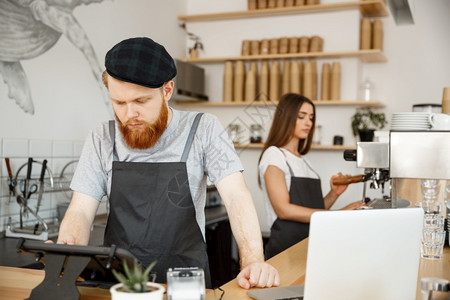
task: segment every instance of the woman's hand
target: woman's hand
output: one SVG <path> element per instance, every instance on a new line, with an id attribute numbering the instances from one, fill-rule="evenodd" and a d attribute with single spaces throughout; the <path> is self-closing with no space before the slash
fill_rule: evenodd
<path id="1" fill-rule="evenodd" d="M 330 180 L 330 187 L 332 192 L 339 196 L 347 189 L 348 185 L 337 185 L 333 184 L 334 179 L 343 178 L 350 175 L 346 175 L 344 176 L 340 171 L 337 175 L 333 175 Z"/>
<path id="2" fill-rule="evenodd" d="M 366 206 L 366 204 L 362 201 L 356 201 L 358 202 L 351 203 L 346 206 L 340 210 L 353 210 L 358 208 L 362 206 Z"/>
<path id="3" fill-rule="evenodd" d="M 347 189 L 348 185 L 348 184 L 341 185 L 337 185 L 333 184 L 333 181 L 339 178 L 343 178 L 345 177 L 340 171 L 337 175 L 333 175 L 330 180 L 330 187 L 331 189 L 329 193 L 324 197 L 324 201 L 325 209 L 330 209 L 330 208 L 336 201 L 339 196 Z"/>

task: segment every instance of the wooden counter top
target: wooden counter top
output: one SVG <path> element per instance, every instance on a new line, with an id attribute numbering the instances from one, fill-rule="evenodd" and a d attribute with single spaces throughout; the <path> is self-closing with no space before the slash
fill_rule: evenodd
<path id="1" fill-rule="evenodd" d="M 308 243 L 308 238 L 303 241 L 298 243 L 279 254 L 273 257 L 267 261 L 279 271 L 280 277 L 280 286 L 286 286 L 304 284 L 305 280 L 306 262 Z M 252 299 L 246 295 L 247 290 L 240 288 L 237 283 L 236 278 L 220 287 L 224 291 L 223 300 L 230 299 Z M 217 290 L 208 291 L 206 295 L 207 300 L 219 299 L 223 291 Z"/>
<path id="2" fill-rule="evenodd" d="M 285 286 L 303 284 L 305 283 L 306 262 L 308 245 L 308 238 L 268 260 L 268 263 L 277 268 L 280 274 L 280 286 Z M 421 300 L 420 289 L 420 279 L 423 277 L 436 277 L 450 280 L 450 248 L 447 244 L 444 248 L 443 257 L 439 260 L 434 260 L 420 259 L 417 290 L 416 295 L 416 300 Z M 252 299 L 246 295 L 247 291 L 239 287 L 235 279 L 220 287 L 224 291 L 223 300 L 244 299 Z M 207 292 L 206 299 L 211 300 L 220 299 L 222 291 L 215 289 Z"/>
<path id="3" fill-rule="evenodd" d="M 13 300 L 18 299 L 22 300 L 29 297 L 31 290 L 43 280 L 44 276 L 44 270 L 39 270 L 25 269 L 9 267 L 0 267 L 0 300 Z M 304 284 L 305 279 L 306 261 L 308 242 L 306 239 L 267 261 L 279 270 L 281 278 L 281 286 Z M 421 259 L 419 268 L 418 283 L 422 277 L 436 277 L 450 279 L 450 247 L 446 245 L 442 259 L 434 261 Z M 232 300 L 239 299 L 250 299 L 246 294 L 247 290 L 240 289 L 235 279 L 220 287 L 225 291 L 222 299 L 228 299 Z M 97 300 L 110 299 L 110 295 L 109 290 L 97 288 L 78 287 L 81 295 L 81 300 Z M 217 289 L 207 291 L 206 300 L 220 299 L 222 292 Z M 420 287 L 418 284 L 416 300 L 420 300 Z"/>

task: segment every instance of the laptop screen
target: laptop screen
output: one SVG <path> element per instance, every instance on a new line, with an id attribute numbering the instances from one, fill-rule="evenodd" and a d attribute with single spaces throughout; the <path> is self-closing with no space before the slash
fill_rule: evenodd
<path id="1" fill-rule="evenodd" d="M 250 290 L 246 294 L 255 299 L 265 300 L 288 299 L 298 299 L 313 300 L 334 300 L 338 299 L 353 300 L 380 300 L 415 299 L 417 279 L 420 257 L 420 240 L 422 228 L 423 210 L 419 208 L 407 208 L 403 209 L 385 209 L 317 212 L 312 215 L 308 245 L 305 285 Z"/>
<path id="2" fill-rule="evenodd" d="M 305 285 L 305 299 L 333 299 L 360 300 L 381 299 L 386 300 L 393 299 L 414 299 L 416 294 L 416 287 L 420 256 L 421 233 L 423 216 L 423 210 L 419 208 L 408 208 L 404 209 L 389 209 L 319 212 L 312 214 L 307 259 Z"/>

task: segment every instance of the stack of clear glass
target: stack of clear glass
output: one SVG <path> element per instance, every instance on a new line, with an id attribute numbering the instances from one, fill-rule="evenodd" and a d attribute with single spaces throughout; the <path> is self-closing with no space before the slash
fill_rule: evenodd
<path id="1" fill-rule="evenodd" d="M 425 214 L 441 214 L 442 210 L 442 203 L 438 199 L 439 191 L 440 189 L 439 180 L 435 179 L 422 179 L 421 181 L 422 201 L 417 203 L 416 202 L 416 207 L 423 207 Z"/>
<path id="2" fill-rule="evenodd" d="M 442 203 L 438 199 L 440 187 L 440 181 L 435 179 L 424 179 L 421 181 L 422 201 L 417 203 L 416 202 L 416 207 L 422 207 L 424 210 L 424 219 L 422 237 L 422 241 L 421 254 L 422 258 L 431 259 L 441 259 L 442 255 L 446 232 L 444 224 L 445 218 L 442 212 Z"/>
<path id="3" fill-rule="evenodd" d="M 447 230 L 448 244 L 450 247 L 450 180 L 447 180 L 445 189 L 444 198 L 444 202 L 446 206 L 446 216 Z"/>

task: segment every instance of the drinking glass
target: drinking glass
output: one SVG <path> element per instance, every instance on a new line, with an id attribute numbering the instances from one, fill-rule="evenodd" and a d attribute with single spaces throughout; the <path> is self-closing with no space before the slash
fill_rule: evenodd
<path id="1" fill-rule="evenodd" d="M 440 202 L 436 201 L 423 201 L 415 203 L 415 207 L 418 207 L 423 208 L 425 214 L 434 214 L 438 215 L 441 214 L 442 209 L 442 205 Z"/>
<path id="2" fill-rule="evenodd" d="M 422 237 L 421 254 L 422 258 L 431 259 L 441 259 L 442 255 L 445 238 L 444 221 L 445 221 L 444 216 L 437 214 L 425 214 L 424 216 Z"/>
<path id="3" fill-rule="evenodd" d="M 424 214 L 423 225 L 423 229 L 426 230 L 436 230 L 440 231 L 444 230 L 444 225 L 445 219 L 443 215 L 435 214 L 430 214 L 426 213 Z"/>
<path id="4" fill-rule="evenodd" d="M 442 230 L 428 230 L 424 229 L 422 234 L 421 257 L 427 259 L 438 260 L 442 258 L 443 249 L 445 238 L 446 231 Z"/>
<path id="5" fill-rule="evenodd" d="M 447 180 L 445 188 L 444 198 L 444 202 L 446 206 L 447 224 L 447 231 L 450 235 L 450 180 Z M 450 239 L 449 237 L 448 241 L 449 247 L 450 245 Z"/>
<path id="6" fill-rule="evenodd" d="M 439 180 L 433 179 L 423 179 L 421 182 L 421 189 L 424 202 L 425 201 L 435 201 L 439 192 Z"/>

